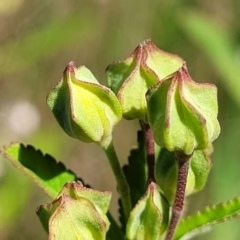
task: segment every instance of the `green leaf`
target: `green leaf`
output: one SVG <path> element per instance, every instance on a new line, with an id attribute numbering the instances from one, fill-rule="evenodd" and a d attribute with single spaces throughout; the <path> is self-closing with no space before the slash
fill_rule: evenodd
<path id="1" fill-rule="evenodd" d="M 126 239 L 123 232 L 118 225 L 115 220 L 109 212 L 107 214 L 108 219 L 110 223 L 110 226 L 106 236 L 106 240 L 124 240 Z"/>
<path id="2" fill-rule="evenodd" d="M 142 131 L 138 131 L 138 147 L 134 149 L 131 150 L 130 155 L 128 159 L 128 164 L 123 166 L 123 171 L 126 177 L 130 189 L 131 201 L 133 207 L 141 197 L 145 194 L 147 187 L 147 182 L 148 178 L 147 171 L 147 163 L 146 156 L 145 141 L 144 134 Z M 125 224 L 123 220 L 122 216 L 120 216 L 120 220 L 124 227 Z M 121 202 L 120 205 L 120 215 L 122 215 L 122 211 Z"/>
<path id="3" fill-rule="evenodd" d="M 240 197 L 236 197 L 236 198 L 230 200 L 219 204 L 208 207 L 203 210 L 192 215 L 180 221 L 175 233 L 174 240 L 177 240 L 182 238 L 187 239 L 185 237 L 189 236 L 198 235 L 205 229 L 210 227 L 218 223 L 220 223 L 236 217 L 240 216 Z"/>
<path id="4" fill-rule="evenodd" d="M 47 154 L 43 155 L 41 151 L 35 149 L 29 145 L 25 146 L 19 143 L 13 143 L 12 145 L 6 146 L 1 149 L 1 154 L 6 158 L 11 161 L 14 166 L 23 172 L 27 175 L 41 188 L 52 198 L 56 198 L 56 197 L 66 182 L 76 180 L 77 178 L 74 173 L 66 169 L 62 162 L 56 162 L 56 160 Z"/>
<path id="5" fill-rule="evenodd" d="M 130 188 L 131 198 L 132 205 L 134 206 L 137 202 L 144 194 L 146 192 L 147 186 L 148 175 L 146 155 L 145 142 L 144 134 L 142 131 L 138 131 L 138 138 L 137 136 L 138 143 L 138 147 L 134 149 L 131 150 L 130 155 L 128 159 L 128 165 L 123 165 L 123 170 Z"/>
<path id="6" fill-rule="evenodd" d="M 240 85 L 239 77 L 240 73 L 240 66 L 239 62 L 236 57 L 237 48 L 224 30 L 222 29 L 215 23 L 202 14 L 192 11 L 182 14 L 180 18 L 179 25 L 184 31 L 199 48 L 204 51 L 209 60 L 211 61 L 217 73 L 228 91 L 237 104 L 240 106 L 240 97 L 239 99 Z"/>

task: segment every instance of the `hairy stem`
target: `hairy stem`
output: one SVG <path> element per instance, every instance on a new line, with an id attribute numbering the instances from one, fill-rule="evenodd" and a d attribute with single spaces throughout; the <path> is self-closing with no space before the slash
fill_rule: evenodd
<path id="1" fill-rule="evenodd" d="M 129 187 L 127 181 L 123 172 L 120 164 L 114 147 L 112 141 L 109 145 L 103 148 L 107 156 L 113 172 L 116 180 L 117 182 L 118 189 L 121 199 L 123 207 L 124 215 L 126 222 L 128 218 L 131 210 L 132 209 L 131 205 L 130 192 Z"/>
<path id="2" fill-rule="evenodd" d="M 145 140 L 147 155 L 148 173 L 148 178 L 149 182 L 152 181 L 156 182 L 155 181 L 154 173 L 155 161 L 155 144 L 153 136 L 153 132 L 149 125 L 150 124 L 145 123 L 144 121 L 140 120 L 140 124 L 145 136 Z"/>
<path id="3" fill-rule="evenodd" d="M 176 192 L 174 203 L 172 209 L 172 213 L 171 220 L 169 224 L 168 231 L 166 236 L 166 240 L 172 240 L 177 225 L 183 211 L 184 204 L 185 192 L 187 181 L 188 172 L 190 163 L 190 158 L 191 160 L 192 155 L 187 155 L 180 151 L 175 153 L 178 166 L 178 176 Z"/>

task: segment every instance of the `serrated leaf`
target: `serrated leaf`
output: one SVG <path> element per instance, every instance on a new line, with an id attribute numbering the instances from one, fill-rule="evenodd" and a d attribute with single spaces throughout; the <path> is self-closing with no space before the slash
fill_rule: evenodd
<path id="1" fill-rule="evenodd" d="M 206 228 L 208 228 L 218 223 L 226 221 L 235 217 L 236 217 L 240 216 L 240 197 L 236 197 L 236 198 L 230 200 L 219 204 L 208 207 L 201 211 L 194 214 L 180 221 L 180 222 L 176 230 L 176 232 L 174 236 L 174 240 L 178 240 L 183 238 L 186 239 L 187 235 L 196 235 L 201 234 L 202 231 Z"/>
<path id="2" fill-rule="evenodd" d="M 74 173 L 69 170 L 67 170 L 63 163 L 57 162 L 54 158 L 47 154 L 45 155 L 39 150 L 37 150 L 33 147 L 29 145 L 25 146 L 19 143 L 13 143 L 12 145 L 6 146 L 1 149 L 1 154 L 7 159 L 11 161 L 14 166 L 23 172 L 28 176 L 41 188 L 52 198 L 56 198 L 56 197 L 66 182 L 71 181 L 78 180 Z"/>
<path id="3" fill-rule="evenodd" d="M 131 200 L 132 206 L 136 206 L 135 205 L 140 198 L 145 194 L 147 187 L 147 182 L 148 178 L 147 173 L 147 168 L 145 144 L 144 134 L 142 131 L 138 131 L 138 147 L 131 150 L 130 155 L 128 159 L 128 164 L 123 166 L 123 171 L 126 177 L 130 190 Z M 120 202 L 120 211 L 119 209 L 120 215 L 120 220 L 124 227 L 125 224 L 122 217 L 122 207 Z"/>
<path id="4" fill-rule="evenodd" d="M 110 223 L 110 226 L 106 236 L 106 240 L 126 240 L 125 236 L 124 235 L 123 231 L 121 231 L 118 225 L 115 220 L 109 212 L 107 214 L 108 219 Z"/>
<path id="5" fill-rule="evenodd" d="M 146 191 L 147 187 L 147 179 L 148 181 L 147 168 L 146 156 L 145 141 L 144 134 L 142 131 L 138 131 L 138 147 L 136 148 L 131 150 L 130 155 L 128 159 L 128 165 L 123 166 L 123 170 L 130 188 L 131 200 L 133 207 L 139 199 L 143 196 Z"/>

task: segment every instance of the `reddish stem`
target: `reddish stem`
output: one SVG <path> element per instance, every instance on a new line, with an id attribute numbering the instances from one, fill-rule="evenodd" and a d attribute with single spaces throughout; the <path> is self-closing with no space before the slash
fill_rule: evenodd
<path id="1" fill-rule="evenodd" d="M 155 182 L 154 172 L 155 162 L 155 144 L 153 136 L 153 132 L 149 125 L 150 124 L 145 123 L 144 121 L 140 120 L 140 124 L 144 133 L 145 137 L 145 141 L 147 154 L 148 174 L 148 178 L 149 182 L 151 181 Z"/>
<path id="2" fill-rule="evenodd" d="M 168 240 L 172 240 L 176 228 L 179 220 L 183 211 L 184 205 L 185 192 L 186 188 L 188 172 L 190 163 L 190 158 L 191 160 L 192 155 L 187 155 L 180 151 L 175 153 L 178 166 L 178 176 L 176 192 L 174 203 L 172 209 L 172 214 L 171 219 L 166 237 L 165 239 Z"/>

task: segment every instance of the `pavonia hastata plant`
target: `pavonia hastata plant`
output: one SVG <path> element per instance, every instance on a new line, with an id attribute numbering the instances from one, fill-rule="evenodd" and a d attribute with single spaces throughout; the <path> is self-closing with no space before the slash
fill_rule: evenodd
<path id="1" fill-rule="evenodd" d="M 108 191 L 103 192 L 93 189 L 82 181 L 73 171 L 67 170 L 65 166 L 48 155 L 43 155 L 39 150 L 35 150 L 32 146 L 15 143 L 2 148 L 1 153 L 17 167 L 24 172 L 38 184 L 48 195 L 53 200 L 38 207 L 37 214 L 43 226 L 48 233 L 48 240 L 71 240 L 75 239 L 86 240 L 158 240 L 185 239 L 202 233 L 206 229 L 223 220 L 239 215 L 240 211 L 240 199 L 236 198 L 224 203 L 206 208 L 191 216 L 183 216 L 184 204 L 187 196 L 201 190 L 205 184 L 212 165 L 210 156 L 212 151 L 212 143 L 219 135 L 217 89 L 215 85 L 208 83 L 197 83 L 191 77 L 188 71 L 186 62 L 179 56 L 162 51 L 148 39 L 138 46 L 126 59 L 110 64 L 106 70 L 107 86 L 101 85 L 92 72 L 85 66 L 76 67 L 72 61 L 66 66 L 61 79 L 50 92 L 47 98 L 47 104 L 62 129 L 71 137 L 87 143 L 95 142 L 105 153 L 115 177 L 120 200 L 119 202 L 120 224 L 114 219 L 109 210 L 112 193 Z M 139 121 L 141 129 L 138 133 L 138 148 L 131 150 L 127 165 L 121 166 L 113 142 L 113 128 L 123 119 Z M 101 165 L 100 161 L 96 171 Z"/>

